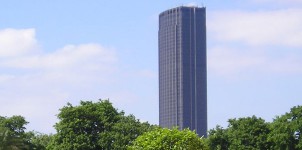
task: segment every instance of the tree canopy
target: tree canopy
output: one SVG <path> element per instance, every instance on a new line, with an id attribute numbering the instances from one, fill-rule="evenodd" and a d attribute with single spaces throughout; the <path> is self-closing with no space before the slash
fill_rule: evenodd
<path id="1" fill-rule="evenodd" d="M 270 149 L 273 150 L 277 149 L 284 150 L 298 150 L 302 149 L 301 130 L 302 132 L 302 106 L 296 106 L 291 108 L 290 112 L 280 116 L 276 117 L 273 122 L 269 123 L 260 118 L 254 117 L 256 116 L 234 119 L 229 119 L 229 123 L 228 128 L 224 129 L 218 125 L 216 128 L 209 131 L 208 142 L 210 149 L 216 150 L 233 149 L 243 150 L 244 149 L 255 150 L 259 149 L 262 150 L 266 150 Z"/>
<path id="2" fill-rule="evenodd" d="M 112 104 L 107 100 L 101 100 L 95 103 L 90 101 L 81 101 L 79 106 L 74 106 L 69 103 L 61 109 L 58 115 L 59 121 L 55 126 L 57 133 L 47 148 L 54 150 L 88 150 L 111 149 L 124 149 L 138 136 L 147 131 L 152 127 L 147 123 L 140 123 L 133 115 L 125 116 L 124 112 L 120 112 L 112 106 Z"/>
<path id="3" fill-rule="evenodd" d="M 269 128 L 269 124 L 267 123 L 262 119 L 255 116 L 251 116 L 253 117 L 240 118 L 236 119 L 229 119 L 229 125 L 227 129 L 224 129 L 218 126 L 216 128 L 209 131 L 209 137 L 211 149 L 229 149 L 246 150 L 267 149 L 269 148 L 269 144 L 267 140 L 267 136 L 270 131 Z"/>
<path id="4" fill-rule="evenodd" d="M 0 150 L 6 150 L 21 149 L 25 149 L 29 148 L 29 144 L 27 140 L 26 139 L 26 135 L 24 130 L 26 129 L 25 126 L 28 123 L 23 116 L 18 116 L 6 117 L 0 116 Z"/>
<path id="5" fill-rule="evenodd" d="M 216 128 L 209 130 L 209 134 L 207 138 L 200 138 L 195 132 L 188 129 L 183 130 L 162 128 L 150 124 L 146 122 L 142 123 L 132 115 L 125 115 L 124 111 L 119 111 L 107 100 L 101 100 L 96 102 L 88 101 L 81 101 L 79 105 L 75 106 L 69 103 L 61 108 L 57 116 L 59 120 L 54 126 L 57 132 L 54 134 L 45 134 L 34 131 L 26 131 L 25 127 L 28 123 L 23 116 L 0 117 L 0 150 L 95 150 L 106 149 L 121 150 L 125 149 L 134 150 L 165 150 L 171 149 L 180 150 L 184 149 L 189 150 L 202 150 L 206 149 L 217 150 L 226 150 L 230 149 L 243 150 L 298 150 L 302 149 L 301 130 L 302 132 L 302 106 L 295 106 L 288 112 L 283 115 L 277 117 L 271 122 L 266 122 L 261 118 L 255 116 L 230 119 L 228 121 L 229 125 L 225 128 L 218 125 Z"/>
<path id="6" fill-rule="evenodd" d="M 281 149 L 288 150 L 297 149 L 302 149 L 302 137 L 301 133 L 302 129 L 302 106 L 296 106 L 292 108 L 291 108 L 290 112 L 283 115 L 275 118 L 270 127 L 271 127 L 271 131 L 268 137 L 269 141 L 272 142 L 272 149 Z"/>
<path id="7" fill-rule="evenodd" d="M 176 128 L 171 129 L 163 128 L 158 128 L 152 131 L 148 132 L 147 132 L 140 136 L 134 141 L 133 145 L 128 147 L 129 150 L 185 150 L 203 150 L 208 149 L 206 144 L 204 140 L 198 136 L 195 132 L 188 129 L 181 130 L 181 131 Z"/>

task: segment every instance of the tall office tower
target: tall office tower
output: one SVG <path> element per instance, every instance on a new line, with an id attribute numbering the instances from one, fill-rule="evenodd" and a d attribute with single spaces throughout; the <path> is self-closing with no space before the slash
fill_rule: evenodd
<path id="1" fill-rule="evenodd" d="M 207 85 L 206 52 L 206 9 L 203 7 L 190 7 L 183 6 L 171 9 L 162 12 L 159 16 L 159 30 L 158 35 L 159 41 L 159 126 L 170 128 L 176 126 L 180 129 L 189 128 L 196 131 L 199 136 L 206 136 L 207 130 Z"/>

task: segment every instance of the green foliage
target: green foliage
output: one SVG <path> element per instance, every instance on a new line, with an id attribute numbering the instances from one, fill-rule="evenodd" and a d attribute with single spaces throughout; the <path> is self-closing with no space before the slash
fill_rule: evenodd
<path id="1" fill-rule="evenodd" d="M 37 132 L 33 131 L 31 131 L 26 133 L 26 138 L 29 144 L 29 149 L 32 150 L 46 150 L 47 145 L 49 144 L 53 136 L 53 135 L 50 134 L 50 135 Z"/>
<path id="2" fill-rule="evenodd" d="M 210 148 L 210 149 L 217 150 L 227 150 L 229 146 L 230 142 L 229 141 L 228 134 L 228 130 L 226 129 L 224 129 L 218 125 L 217 125 L 215 129 L 211 129 L 209 132 L 208 138 L 207 141 Z"/>
<path id="3" fill-rule="evenodd" d="M 220 150 L 228 149 L 245 150 L 264 150 L 269 149 L 270 145 L 270 144 L 267 140 L 267 136 L 270 132 L 269 128 L 269 124 L 264 121 L 263 119 L 253 116 L 251 117 L 242 118 L 236 119 L 229 119 L 229 125 L 227 129 L 224 129 L 218 126 L 214 129 L 210 130 L 209 135 L 209 145 L 211 149 Z"/>
<path id="4" fill-rule="evenodd" d="M 25 139 L 25 134 L 24 130 L 27 128 L 23 127 L 28 123 L 24 118 L 25 117 L 20 116 L 4 117 L 0 116 L 0 150 L 23 150 L 28 149 L 28 145 L 29 145 Z"/>
<path id="5" fill-rule="evenodd" d="M 133 144 L 133 145 L 128 147 L 129 150 L 203 150 L 208 149 L 206 145 L 204 140 L 198 136 L 195 132 L 188 130 L 190 129 L 185 129 L 181 131 L 176 128 L 172 129 L 162 128 L 158 128 L 152 131 L 148 132 L 147 132 L 137 138 Z"/>
<path id="6" fill-rule="evenodd" d="M 52 135 L 48 135 L 33 131 L 25 132 L 25 125 L 29 123 L 21 116 L 4 117 L 0 116 L 0 150 L 95 150 L 105 149 L 120 150 L 126 149 L 133 150 L 168 150 L 172 149 L 179 150 L 197 150 L 201 149 L 222 150 L 234 149 L 239 150 L 298 150 L 302 149 L 302 137 L 301 133 L 302 129 L 302 106 L 298 106 L 291 108 L 290 112 L 284 114 L 276 117 L 272 123 L 267 123 L 262 119 L 255 116 L 235 119 L 229 119 L 229 125 L 225 129 L 219 126 L 209 131 L 208 139 L 199 138 L 196 133 L 187 129 L 181 131 L 176 128 L 172 129 L 160 128 L 146 123 L 142 123 L 132 115 L 125 116 L 124 112 L 116 110 L 108 100 L 95 102 L 87 101 L 81 101 L 79 106 L 73 106 L 69 103 L 61 109 L 58 115 L 59 121 L 55 126 L 58 134 Z"/>
<path id="7" fill-rule="evenodd" d="M 81 101 L 79 106 L 73 106 L 70 104 L 68 104 L 61 109 L 58 115 L 59 121 L 55 126 L 57 133 L 53 138 L 47 148 L 51 150 L 88 150 L 111 149 L 126 149 L 126 146 L 130 144 L 135 138 L 144 132 L 150 129 L 152 127 L 147 123 L 140 123 L 133 115 L 125 116 L 123 112 L 118 112 L 112 105 L 108 100 L 105 100 L 94 103 L 90 101 Z"/>
<path id="8" fill-rule="evenodd" d="M 24 130 L 26 129 L 24 126 L 29 123 L 25 120 L 25 118 L 21 116 L 4 117 L 0 116 L 0 127 L 2 127 L 6 128 L 10 131 L 12 135 L 17 136 L 22 136 L 24 134 Z"/>
<path id="9" fill-rule="evenodd" d="M 6 128 L 0 127 L 0 150 L 9 150 L 25 148 L 25 146 L 21 138 L 17 137 L 12 135 L 8 128 Z"/>
<path id="10" fill-rule="evenodd" d="M 127 145 L 131 145 L 133 140 L 135 140 L 137 137 L 145 132 L 150 130 L 154 126 L 150 126 L 148 123 L 141 123 L 135 119 L 136 118 L 132 115 L 128 115 L 130 116 L 125 116 L 120 119 L 115 125 L 114 123 L 112 135 L 115 140 L 113 143 L 113 147 L 116 149 L 126 149 L 126 147 Z"/>
<path id="11" fill-rule="evenodd" d="M 277 116 L 272 123 L 267 123 L 262 119 L 254 116 L 245 118 L 234 119 L 230 119 L 228 128 L 224 129 L 219 126 L 209 131 L 208 143 L 211 149 L 215 150 L 232 149 L 262 149 L 264 150 L 269 149 L 276 150 L 274 149 L 285 150 L 298 150 L 302 149 L 301 130 L 302 132 L 302 106 L 297 106 L 292 108 L 290 112 L 285 114 L 281 116 Z"/>
<path id="12" fill-rule="evenodd" d="M 301 135 L 302 127 L 302 106 L 297 106 L 290 109 L 292 110 L 288 113 L 279 117 L 276 117 L 271 125 L 271 132 L 269 135 L 269 141 L 273 143 L 272 145 L 272 149 L 293 150 L 298 150 L 302 149 L 302 139 Z"/>
<path id="13" fill-rule="evenodd" d="M 230 119 L 229 122 L 229 126 L 228 133 L 230 145 L 229 149 L 235 149 L 240 150 L 238 149 L 245 150 L 264 150 L 269 148 L 269 144 L 267 141 L 267 136 L 270 131 L 269 128 L 269 124 L 264 121 L 263 119 L 253 116 L 251 117 L 235 119 Z"/>

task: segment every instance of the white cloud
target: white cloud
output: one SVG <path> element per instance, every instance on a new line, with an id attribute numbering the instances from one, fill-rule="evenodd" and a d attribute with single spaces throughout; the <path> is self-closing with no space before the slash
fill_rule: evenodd
<path id="1" fill-rule="evenodd" d="M 12 75 L 3 74 L 1 75 L 0 76 L 0 83 L 6 82 L 13 79 L 15 77 Z"/>
<path id="2" fill-rule="evenodd" d="M 2 66 L 20 68 L 37 68 L 41 69 L 50 68 L 57 68 L 55 69 L 62 68 L 75 67 L 82 66 L 84 62 L 85 63 L 94 61 L 93 62 L 97 61 L 101 63 L 113 63 L 117 61 L 114 51 L 105 48 L 100 45 L 96 44 L 85 44 L 81 45 L 68 45 L 51 53 L 28 55 L 9 60 L 2 63 Z"/>
<path id="3" fill-rule="evenodd" d="M 65 95 L 60 92 L 55 93 L 51 91 L 46 91 L 42 93 L 35 93 L 36 88 L 26 94 L 24 93 L 20 93 L 20 91 L 25 89 L 15 89 L 15 92 L 10 92 L 12 93 L 2 95 L 0 101 L 1 101 L 0 112 L 1 116 L 5 116 L 20 115 L 24 116 L 27 121 L 29 121 L 29 125 L 26 127 L 30 130 L 35 130 L 41 132 L 49 133 L 50 132 L 54 132 L 54 129 L 52 127 L 57 120 L 55 115 L 58 113 L 58 109 L 65 105 L 66 105 L 66 99 L 70 96 L 65 94 Z M 8 92 L 7 90 L 4 92 Z M 48 87 L 51 88 L 53 87 Z"/>
<path id="4" fill-rule="evenodd" d="M 215 47 L 209 50 L 208 59 L 208 66 L 211 72 L 217 73 L 223 75 L 227 75 L 237 73 L 243 70 L 248 70 L 260 66 L 266 61 L 264 57 L 259 54 L 254 53 L 253 55 L 250 51 L 245 51 L 227 48 L 225 47 Z"/>
<path id="5" fill-rule="evenodd" d="M 1 54 L 0 65 L 0 101 L 2 105 L 0 105 L 0 116 L 22 115 L 26 117 L 30 123 L 29 129 L 34 129 L 43 132 L 54 132 L 52 125 L 54 125 L 59 108 L 66 104 L 67 101 L 73 102 L 78 101 L 82 98 L 96 97 L 100 98 L 116 79 L 115 72 L 116 74 L 118 59 L 115 50 L 111 48 L 107 48 L 95 43 L 75 45 L 67 45 L 62 48 L 49 52 L 45 52 L 42 50 L 37 51 L 37 41 L 35 38 L 35 29 L 23 29 L 19 30 L 13 29 L 8 29 L 0 31 L 0 39 L 2 38 L 7 42 L 0 41 Z M 48 126 L 42 125 L 45 121 Z"/>
<path id="6" fill-rule="evenodd" d="M 241 11 L 237 11 L 217 12 L 212 15 L 209 20 L 208 27 L 211 35 L 218 39 L 228 41 L 236 41 L 240 42 L 247 43 L 253 46 L 262 45 L 278 45 L 302 47 L 302 22 L 301 18 L 302 14 L 302 9 L 287 9 L 285 10 L 265 11 L 249 12 Z"/>
<path id="7" fill-rule="evenodd" d="M 208 27 L 210 40 L 217 42 L 209 47 L 208 58 L 208 64 L 210 72 L 217 73 L 221 75 L 232 75 L 246 72 L 263 73 L 285 73 L 298 74 L 302 73 L 302 69 L 300 69 L 302 65 L 302 60 L 301 53 L 298 49 L 302 47 L 302 22 L 301 18 L 302 14 L 302 9 L 282 9 L 284 10 L 262 11 L 224 11 L 216 12 L 209 16 Z"/>
<path id="8" fill-rule="evenodd" d="M 302 58 L 300 56 L 292 55 L 287 55 L 282 58 L 283 59 L 275 60 L 277 59 L 272 59 L 268 61 L 267 60 L 267 64 L 268 68 L 275 72 L 280 73 L 302 73 Z"/>
<path id="9" fill-rule="evenodd" d="M 297 4 L 301 3 L 302 5 L 302 1 L 300 0 L 252 0 L 253 2 L 262 3 L 272 3 L 270 4 L 274 3 L 275 5 L 275 3 L 286 4 Z"/>
<path id="10" fill-rule="evenodd" d="M 209 49 L 208 58 L 208 67 L 210 72 L 213 73 L 228 77 L 233 77 L 234 75 L 243 73 L 248 74 L 252 72 L 258 72 L 258 74 L 269 73 L 295 74 L 302 74 L 302 60 L 301 56 L 298 56 L 294 54 L 287 54 L 283 56 L 279 57 L 275 57 L 266 53 L 260 50 L 248 49 L 244 50 L 239 48 L 229 48 L 225 47 L 214 47 Z"/>
<path id="11" fill-rule="evenodd" d="M 35 30 L 33 29 L 3 29 L 5 30 L 0 30 L 0 57 L 6 57 L 11 56 L 22 55 L 30 52 L 36 49 L 38 45 L 37 46 L 37 42 L 35 38 Z"/>
<path id="12" fill-rule="evenodd" d="M 46 52 L 41 49 L 37 49 L 38 43 L 33 33 L 32 42 L 31 46 L 19 46 L 14 54 L 6 55 L 2 55 L 0 62 L 0 101 L 2 105 L 0 105 L 0 116 L 22 115 L 31 123 L 26 127 L 30 130 L 35 130 L 45 133 L 55 132 L 53 126 L 57 120 L 55 115 L 59 113 L 58 109 L 63 107 L 68 102 L 78 106 L 80 100 L 96 100 L 100 98 L 104 99 L 109 98 L 114 104 L 114 106 L 129 113 L 137 113 L 134 115 L 145 118 L 140 109 L 146 109 L 142 108 L 137 109 L 135 105 L 150 105 L 150 101 L 145 101 L 149 98 L 154 100 L 152 91 L 140 89 L 139 93 L 137 87 L 147 88 L 142 86 L 154 81 L 152 81 L 156 75 L 152 70 L 146 69 L 139 69 L 137 70 L 123 66 L 119 61 L 115 49 L 106 47 L 96 43 L 92 43 L 75 45 L 70 44 L 56 50 Z M 9 34 L 5 33 L 5 37 L 13 37 L 10 43 L 5 45 L 0 42 L 0 47 L 6 48 L 2 50 L 13 49 L 19 43 L 31 43 L 25 37 L 18 40 L 14 39 L 20 37 L 23 32 L 17 32 L 20 31 L 35 33 L 35 29 L 23 29 L 19 30 L 13 29 L 9 29 L 16 31 Z M 0 36 L 4 37 L 4 33 L 0 32 Z"/>

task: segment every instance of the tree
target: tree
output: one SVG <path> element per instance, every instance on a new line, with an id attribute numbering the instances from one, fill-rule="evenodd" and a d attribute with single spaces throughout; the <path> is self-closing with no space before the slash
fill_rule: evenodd
<path id="1" fill-rule="evenodd" d="M 290 112 L 284 115 L 276 117 L 270 127 L 271 127 L 271 132 L 268 137 L 269 141 L 273 143 L 272 148 L 273 149 L 294 150 L 302 149 L 302 139 L 301 135 L 302 127 L 302 106 L 297 106 L 292 108 L 291 108 Z"/>
<path id="2" fill-rule="evenodd" d="M 73 106 L 69 103 L 60 110 L 58 117 L 60 121 L 56 123 L 55 128 L 57 132 L 48 146 L 47 149 L 56 150 L 88 150 L 111 149 L 125 149 L 128 144 L 138 136 L 147 130 L 152 127 L 147 123 L 141 123 L 132 116 L 125 116 L 123 112 L 118 112 L 112 105 L 108 100 L 101 100 L 95 103 L 88 101 L 81 101 L 79 106 Z"/>
<path id="3" fill-rule="evenodd" d="M 25 128 L 26 129 L 24 126 L 29 123 L 25 120 L 25 118 L 21 116 L 4 117 L 0 116 L 0 127 L 3 127 L 9 129 L 9 130 L 13 135 L 18 136 L 23 136 L 25 132 Z"/>
<path id="4" fill-rule="evenodd" d="M 229 148 L 231 149 L 235 149 L 240 150 L 238 149 L 244 150 L 248 150 L 246 149 L 253 150 L 264 150 L 269 149 L 269 144 L 267 141 L 267 137 L 270 131 L 269 128 L 269 124 L 267 123 L 262 119 L 255 116 L 251 116 L 253 117 L 239 118 L 238 120 L 236 119 L 230 119 L 229 122 L 228 136 L 230 144 Z"/>
<path id="5" fill-rule="evenodd" d="M 0 127 L 0 150 L 11 150 L 24 148 L 26 147 L 23 142 L 21 138 L 16 137 L 11 134 L 8 128 L 6 128 Z"/>
<path id="6" fill-rule="evenodd" d="M 224 150 L 228 149 L 247 150 L 266 150 L 270 148 L 270 144 L 267 139 L 268 134 L 270 133 L 269 124 L 270 123 L 266 123 L 263 119 L 254 116 L 250 117 L 235 119 L 229 119 L 229 124 L 227 129 L 224 129 L 218 126 L 214 129 L 210 130 L 208 139 L 210 148 L 214 150 Z"/>
<path id="7" fill-rule="evenodd" d="M 148 132 L 147 132 L 140 136 L 134 141 L 133 145 L 128 147 L 129 150 L 183 150 L 181 149 L 190 150 L 203 150 L 208 149 L 206 145 L 204 140 L 198 136 L 195 132 L 188 130 L 190 129 L 185 129 L 181 131 L 176 128 L 171 129 L 163 128 L 158 128 Z"/>
<path id="8" fill-rule="evenodd" d="M 0 116 L 0 150 L 9 150 L 28 149 L 28 144 L 29 144 L 25 139 L 25 131 L 23 131 L 27 128 L 23 127 L 28 123 L 24 118 L 25 117 L 20 116 L 4 117 Z"/>
<path id="9" fill-rule="evenodd" d="M 111 134 L 115 140 L 112 144 L 115 150 L 116 149 L 120 150 L 121 149 L 126 149 L 128 145 L 131 145 L 132 143 L 137 137 L 145 132 L 150 130 L 156 126 L 150 126 L 150 124 L 145 122 L 146 123 L 142 123 L 135 119 L 136 118 L 132 115 L 128 115 L 130 116 L 123 116 L 115 125 L 114 123 L 112 134 Z"/>
<path id="10" fill-rule="evenodd" d="M 209 134 L 207 140 L 208 144 L 210 148 L 210 149 L 215 150 L 227 150 L 229 146 L 230 142 L 229 144 L 228 131 L 227 129 L 223 129 L 222 127 L 218 125 L 215 129 L 211 129 L 209 132 Z"/>
<path id="11" fill-rule="evenodd" d="M 46 150 L 47 147 L 51 140 L 53 136 L 51 133 L 50 135 L 37 132 L 33 131 L 28 131 L 30 132 L 26 132 L 26 140 L 28 141 L 29 145 L 29 149 L 32 150 Z"/>

